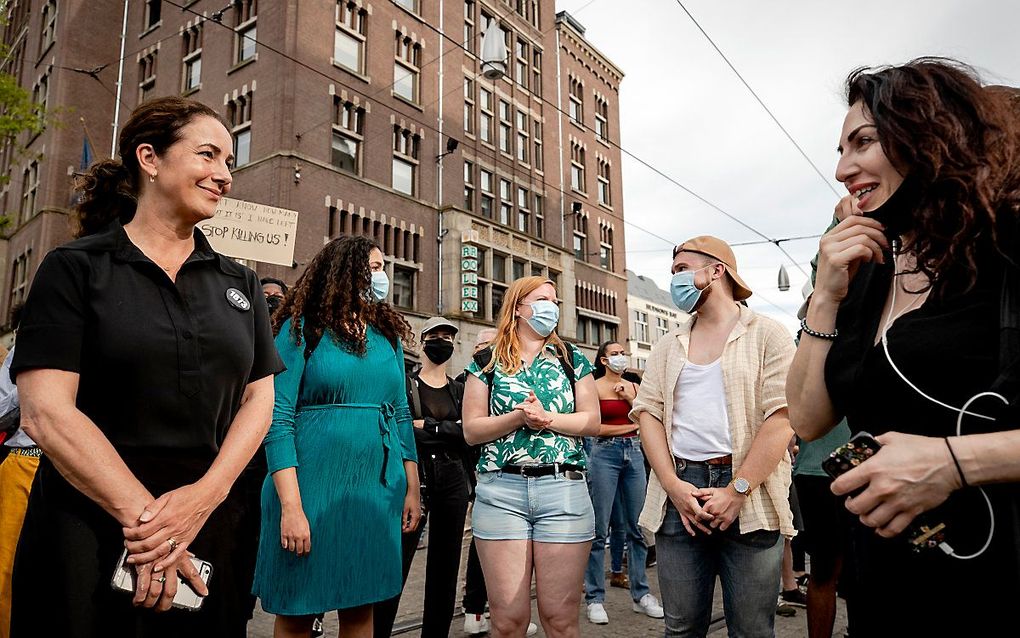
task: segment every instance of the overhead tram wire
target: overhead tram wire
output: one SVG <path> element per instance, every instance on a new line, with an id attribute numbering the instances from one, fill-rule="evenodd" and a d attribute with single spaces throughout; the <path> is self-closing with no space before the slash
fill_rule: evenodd
<path id="1" fill-rule="evenodd" d="M 617 148 L 622 152 L 720 213 L 776 246 L 799 270 L 803 271 L 792 256 L 775 240 L 698 194 L 678 181 L 621 146 L 618 142 L 606 138 L 606 143 Z M 257 45 L 290 61 L 295 64 L 361 95 L 362 91 L 270 45 L 264 43 L 255 38 Z M 624 223 L 674 246 L 675 242 L 608 211 L 599 211 Z M 465 51 L 471 53 L 463 45 L 441 31 L 436 27 L 422 19 L 423 24 L 443 38 Z M 497 154 L 492 158 L 494 163 L 513 171 L 517 170 L 515 164 L 500 159 Z M 172 0 L 164 0 L 169 4 L 197 16 L 205 17 L 188 6 L 182 5 Z M 567 117 L 570 115 L 549 100 L 542 100 L 549 108 Z M 568 196 L 573 195 L 545 181 L 543 176 L 542 184 L 547 188 Z M 421 122 L 421 127 L 441 135 L 437 127 Z M 219 21 L 209 20 L 232 32 L 233 28 Z M 413 121 L 417 121 L 418 115 L 400 113 Z M 505 21 L 507 16 L 499 15 Z M 459 85 L 457 91 L 463 90 Z"/>
<path id="2" fill-rule="evenodd" d="M 842 197 L 837 190 L 779 120 L 777 117 L 745 79 L 706 31 L 686 7 L 681 0 L 676 0 L 676 2 L 713 48 L 777 126 L 792 144 L 834 195 Z"/>

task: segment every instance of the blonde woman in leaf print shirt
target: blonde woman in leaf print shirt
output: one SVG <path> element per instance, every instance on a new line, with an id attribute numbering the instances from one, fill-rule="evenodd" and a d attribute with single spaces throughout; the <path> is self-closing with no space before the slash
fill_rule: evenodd
<path id="1" fill-rule="evenodd" d="M 547 636 L 554 638 L 579 637 L 578 613 L 583 575 L 594 532 L 594 515 L 585 480 L 585 461 L 580 437 L 596 435 L 600 422 L 597 393 L 590 363 L 581 353 L 563 343 L 554 331 L 560 317 L 554 283 L 541 277 L 525 277 L 514 282 L 505 296 L 488 365 L 471 364 L 464 397 L 463 418 L 465 438 L 469 444 L 483 444 L 472 524 L 487 585 L 494 638 L 524 637 L 530 618 L 530 586 L 533 570 L 537 583 L 539 616 Z M 566 366 L 570 367 L 575 380 L 573 389 Z"/>

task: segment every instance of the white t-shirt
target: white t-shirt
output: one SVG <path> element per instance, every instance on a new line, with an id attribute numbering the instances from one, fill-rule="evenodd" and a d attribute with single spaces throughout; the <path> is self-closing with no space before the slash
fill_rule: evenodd
<path id="1" fill-rule="evenodd" d="M 14 347 L 13 345 L 0 369 L 0 416 L 20 406 L 18 391 L 10 376 L 10 367 L 14 354 Z M 26 448 L 35 446 L 34 441 L 19 428 L 4 444 L 8 447 L 15 448 Z"/>
<path id="2" fill-rule="evenodd" d="M 732 453 L 732 442 L 727 411 L 721 358 L 709 364 L 702 365 L 685 362 L 674 390 L 674 395 L 671 436 L 671 448 L 674 455 L 687 460 L 702 461 Z"/>

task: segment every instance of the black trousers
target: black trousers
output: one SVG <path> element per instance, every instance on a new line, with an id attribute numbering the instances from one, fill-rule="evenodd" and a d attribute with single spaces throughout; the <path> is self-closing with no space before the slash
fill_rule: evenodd
<path id="1" fill-rule="evenodd" d="M 462 605 L 466 614 L 484 614 L 487 601 L 487 589 L 474 537 L 470 544 L 466 569 L 464 597 L 462 601 Z"/>
<path id="2" fill-rule="evenodd" d="M 417 530 L 402 536 L 403 576 L 405 584 L 427 518 L 429 522 L 429 532 L 427 553 L 422 638 L 448 638 L 454 612 L 464 528 L 470 490 L 469 481 L 463 461 L 457 456 L 423 450 L 419 452 L 419 463 L 424 479 L 427 509 Z M 374 638 L 388 638 L 391 634 L 400 599 L 399 595 L 392 599 L 376 604 L 374 610 Z"/>

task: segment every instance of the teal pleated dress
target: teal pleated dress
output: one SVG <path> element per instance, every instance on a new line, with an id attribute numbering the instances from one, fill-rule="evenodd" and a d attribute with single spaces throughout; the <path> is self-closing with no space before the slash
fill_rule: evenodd
<path id="1" fill-rule="evenodd" d="M 295 344 L 288 319 L 275 342 L 287 369 L 276 377 L 273 422 L 264 442 L 269 470 L 262 492 L 262 526 L 253 591 L 266 612 L 283 615 L 307 615 L 379 602 L 397 595 L 402 589 L 401 552 L 401 516 L 407 488 L 403 460 L 416 460 L 412 425 L 406 399 L 402 347 L 393 345 L 373 327 L 368 327 L 366 353 L 359 357 L 338 346 L 327 332 L 306 362 L 303 345 Z M 303 558 L 281 548 L 280 539 L 281 504 L 271 474 L 288 467 L 296 467 L 303 508 L 311 528 L 311 552 Z"/>

